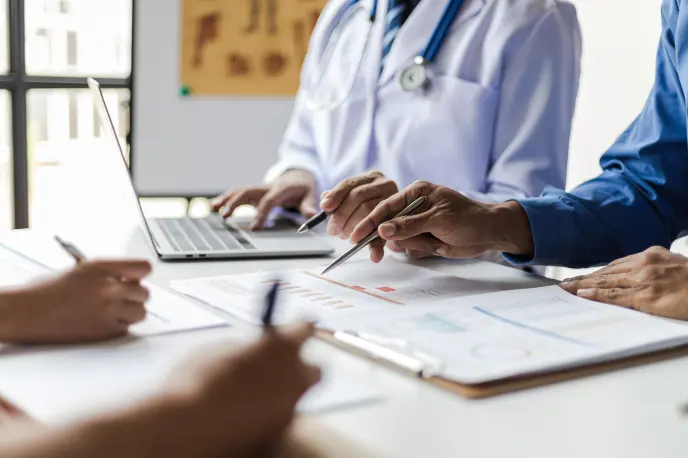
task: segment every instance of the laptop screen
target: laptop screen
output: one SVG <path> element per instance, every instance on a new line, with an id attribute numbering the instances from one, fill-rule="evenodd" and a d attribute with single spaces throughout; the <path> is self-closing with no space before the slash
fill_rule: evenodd
<path id="1" fill-rule="evenodd" d="M 143 228 L 149 241 L 153 243 L 146 220 L 133 184 L 125 158 L 124 146 L 117 134 L 105 101 L 100 85 L 93 78 L 88 78 L 87 82 L 92 94 L 98 119 L 111 147 L 106 148 L 102 151 L 94 151 L 99 157 L 94 162 L 96 170 L 92 171 L 96 181 L 98 198 L 107 213 L 101 211 L 95 212 L 106 221 L 95 221 L 101 228 L 104 223 L 109 225 L 111 229 L 119 227 L 123 231 L 130 231 L 134 228 Z"/>

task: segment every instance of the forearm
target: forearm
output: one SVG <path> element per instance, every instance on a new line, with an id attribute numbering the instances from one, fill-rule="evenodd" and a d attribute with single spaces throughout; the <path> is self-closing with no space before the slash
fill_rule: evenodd
<path id="1" fill-rule="evenodd" d="M 193 421 L 194 416 L 188 404 L 183 398 L 167 396 L 155 399 L 139 406 L 72 426 L 59 428 L 50 428 L 31 423 L 17 424 L 0 434 L 0 458 L 116 458 L 143 458 L 163 456 L 169 458 L 216 456 L 218 451 L 212 449 L 215 444 L 207 440 L 199 424 Z M 229 449 L 228 454 L 222 456 L 232 456 Z M 227 435 L 231 435 L 231 431 L 227 431 Z"/>
<path id="2" fill-rule="evenodd" d="M 30 294 L 28 290 L 16 290 L 5 290 L 0 292 L 0 343 L 5 343 L 12 342 L 20 336 L 21 332 L 20 315 L 25 314 L 26 305 L 30 302 Z"/>

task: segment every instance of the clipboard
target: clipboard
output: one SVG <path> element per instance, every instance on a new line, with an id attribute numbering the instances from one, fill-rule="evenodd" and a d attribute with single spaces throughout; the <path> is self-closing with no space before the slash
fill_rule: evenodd
<path id="1" fill-rule="evenodd" d="M 364 345 L 357 345 L 353 339 L 342 339 L 341 334 L 329 331 L 318 330 L 317 337 L 345 351 L 376 361 L 385 366 L 420 378 L 425 381 L 450 392 L 471 399 L 480 399 L 539 387 L 561 382 L 667 360 L 682 357 L 688 356 L 688 345 L 627 357 L 622 357 L 618 359 L 548 372 L 520 376 L 472 385 L 460 383 L 440 376 L 433 369 L 428 370 L 428 362 L 402 354 L 391 348 L 366 341 Z M 376 347 L 379 351 L 369 351 Z M 358 338 L 360 343 L 364 339 Z"/>

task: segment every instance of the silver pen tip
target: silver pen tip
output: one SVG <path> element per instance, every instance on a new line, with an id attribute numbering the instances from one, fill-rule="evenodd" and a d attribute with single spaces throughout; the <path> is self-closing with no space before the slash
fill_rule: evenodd
<path id="1" fill-rule="evenodd" d="M 309 230 L 307 226 L 304 224 L 297 230 L 297 234 L 298 232 L 299 234 L 307 232 Z"/>
<path id="2" fill-rule="evenodd" d="M 322 271 L 320 275 L 324 275 L 328 273 L 332 268 L 332 266 L 329 266 L 327 267 Z"/>

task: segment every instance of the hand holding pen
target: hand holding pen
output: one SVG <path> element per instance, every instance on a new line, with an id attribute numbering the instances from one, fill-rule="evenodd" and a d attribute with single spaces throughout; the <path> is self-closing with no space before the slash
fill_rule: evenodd
<path id="1" fill-rule="evenodd" d="M 323 211 L 316 215 L 300 227 L 299 232 L 305 232 L 314 228 L 329 219 L 327 230 L 330 235 L 339 237 L 343 239 L 348 239 L 356 225 L 362 220 L 383 200 L 395 194 L 398 190 L 397 185 L 379 172 L 373 171 L 343 181 L 330 190 L 323 193 L 320 205 Z"/>
<path id="2" fill-rule="evenodd" d="M 59 344 L 101 340 L 126 334 L 129 326 L 145 318 L 146 313 L 143 305 L 148 298 L 148 290 L 139 282 L 150 273 L 151 267 L 147 261 L 137 260 L 103 260 L 93 261 L 85 260 L 82 253 L 72 245 L 59 239 L 59 243 L 78 262 L 75 267 L 52 278 L 18 290 L 13 295 L 13 301 L 18 307 L 11 311 L 12 319 L 2 339 L 8 343 L 21 344 Z M 123 277 L 131 280 L 125 283 L 119 281 Z"/>

